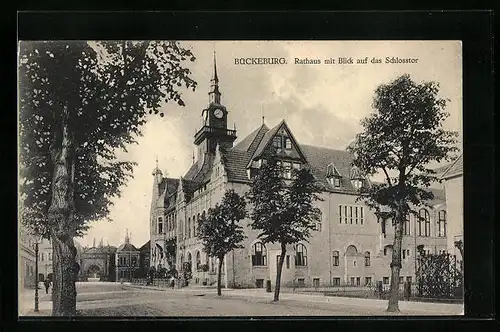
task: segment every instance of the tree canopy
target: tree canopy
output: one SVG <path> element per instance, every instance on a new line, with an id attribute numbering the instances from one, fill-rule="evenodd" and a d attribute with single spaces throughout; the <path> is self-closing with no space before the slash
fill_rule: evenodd
<path id="1" fill-rule="evenodd" d="M 200 218 L 198 222 L 198 236 L 201 240 L 205 251 L 210 257 L 216 257 L 221 258 L 234 249 L 243 248 L 241 243 L 246 237 L 244 234 L 243 227 L 238 223 L 247 216 L 246 205 L 245 199 L 233 190 L 227 190 L 220 204 L 218 202 L 213 209 L 209 209 L 208 213 L 204 218 Z"/>
<path id="2" fill-rule="evenodd" d="M 438 96 L 439 84 L 435 82 L 414 83 L 408 74 L 404 74 L 388 84 L 382 84 L 376 90 L 372 106 L 375 112 L 361 121 L 364 130 L 356 136 L 356 140 L 347 149 L 355 155 L 354 163 L 368 176 L 381 172 L 385 175 L 385 181 L 362 189 L 364 202 L 377 211 L 384 205 L 390 210 L 403 209 L 405 214 L 411 212 L 410 205 L 422 205 L 434 198 L 432 193 L 424 188 L 439 180 L 435 171 L 429 167 L 431 162 L 449 161 L 458 149 L 455 145 L 458 133 L 446 130 L 441 126 L 449 114 L 445 111 L 447 100 Z M 405 204 L 400 205 L 401 199 Z"/>
<path id="3" fill-rule="evenodd" d="M 120 188 L 132 174 L 134 163 L 116 160 L 117 149 L 125 150 L 128 145 L 136 142 L 136 137 L 141 134 L 141 127 L 146 121 L 148 112 L 163 115 L 159 110 L 163 103 L 171 101 L 183 106 L 182 89 L 194 89 L 197 83 L 191 78 L 189 69 L 183 68 L 187 62 L 196 60 L 191 51 L 183 48 L 177 42 L 163 41 L 118 42 L 50 41 L 37 42 L 31 41 L 19 43 L 19 147 L 20 192 L 24 206 L 22 220 L 30 224 L 37 232 L 47 237 L 50 226 L 47 216 L 52 194 L 55 155 L 60 152 L 64 126 L 71 136 L 74 143 L 68 149 L 73 153 L 74 213 L 73 219 L 74 235 L 82 235 L 87 228 L 86 222 L 107 218 L 113 197 L 119 196 Z"/>
<path id="4" fill-rule="evenodd" d="M 291 182 L 287 183 L 283 176 L 283 169 L 274 151 L 269 151 L 264 156 L 265 161 L 252 182 L 248 197 L 253 206 L 251 214 L 251 227 L 259 231 L 258 237 L 265 243 L 293 244 L 308 239 L 311 231 L 315 226 L 315 222 L 320 220 L 320 210 L 314 206 L 314 202 L 322 200 L 318 194 L 320 190 L 313 175 L 308 168 L 304 167 L 299 170 L 293 170 Z"/>

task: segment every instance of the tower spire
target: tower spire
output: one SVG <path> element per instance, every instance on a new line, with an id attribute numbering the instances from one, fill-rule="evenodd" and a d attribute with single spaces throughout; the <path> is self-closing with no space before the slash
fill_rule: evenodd
<path id="1" fill-rule="evenodd" d="M 221 98 L 220 100 L 221 94 L 219 90 L 219 82 L 217 70 L 216 59 L 216 55 L 215 48 L 214 46 L 213 62 L 214 70 L 210 85 L 209 99 L 209 103 L 213 103 L 220 104 L 221 100 Z"/>
<path id="2" fill-rule="evenodd" d="M 215 46 L 214 49 L 214 53 L 213 58 L 214 70 L 213 79 L 217 84 L 218 82 L 217 68 L 216 59 L 216 55 Z"/>
<path id="3" fill-rule="evenodd" d="M 128 231 L 128 227 L 126 230 L 125 241 L 125 243 L 128 244 L 130 240 Z"/>

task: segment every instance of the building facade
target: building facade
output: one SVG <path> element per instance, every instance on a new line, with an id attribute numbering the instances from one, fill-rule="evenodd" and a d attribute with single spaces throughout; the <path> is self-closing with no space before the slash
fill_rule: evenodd
<path id="1" fill-rule="evenodd" d="M 134 245 L 130 243 L 130 238 L 127 231 L 125 238 L 125 242 L 118 247 L 116 251 L 116 259 L 115 263 L 116 269 L 116 281 L 128 280 L 139 277 L 140 265 L 140 252 Z"/>
<path id="2" fill-rule="evenodd" d="M 83 248 L 77 260 L 80 265 L 79 279 L 86 281 L 90 280 L 109 281 L 115 281 L 116 275 L 115 259 L 117 248 L 109 245 L 104 246 L 102 240 L 97 247 L 94 238 L 93 246 L 89 248 Z"/>
<path id="3" fill-rule="evenodd" d="M 36 279 L 35 272 L 36 268 L 35 266 L 36 262 L 35 255 L 35 239 L 28 231 L 20 221 L 18 232 L 19 230 L 18 261 L 18 270 L 19 290 L 26 288 L 35 288 Z"/>
<path id="4" fill-rule="evenodd" d="M 264 153 L 274 146 L 284 169 L 283 177 L 289 181 L 293 168 L 309 167 L 322 187 L 321 201 L 316 203 L 322 212 L 321 222 L 317 223 L 309 241 L 288 246 L 283 268 L 282 285 L 299 285 L 316 286 L 341 284 L 364 285 L 380 280 L 389 283 L 393 229 L 389 220 L 386 224 L 378 221 L 374 213 L 356 200 L 360 187 L 372 185 L 352 163 L 352 157 L 347 151 L 300 144 L 284 120 L 270 129 L 264 123 L 236 144 L 236 130 L 227 128 L 229 111 L 222 105 L 216 66 L 214 58 L 214 74 L 211 82 L 208 107 L 202 111 L 203 125 L 195 135 L 194 143 L 198 151 L 196 160 L 184 176 L 179 179 L 165 178 L 157 166 L 153 172 L 153 192 L 150 217 L 151 265 L 157 267 L 175 265 L 180 272 L 184 262 L 191 262 L 193 282 L 213 284 L 216 280 L 217 260 L 204 254 L 201 242 L 197 236 L 197 221 L 221 200 L 226 190 L 231 189 L 241 195 L 247 192 L 253 176 L 262 164 Z M 234 250 L 223 259 L 223 282 L 226 287 L 264 287 L 266 280 L 275 281 L 277 264 L 281 250 L 278 244 L 262 244 L 257 238 L 258 232 L 248 228 L 249 220 L 242 220 L 247 238 L 243 244 L 244 248 Z M 431 203 L 432 208 L 423 207 L 418 210 L 423 220 L 411 217 L 404 226 L 402 281 L 414 279 L 417 247 L 422 244 L 427 252 L 438 253 L 446 250 L 446 220 L 442 221 L 438 216 L 446 216 L 443 190 L 434 190 L 436 197 Z M 172 241 L 176 244 L 174 258 L 168 254 L 167 244 Z M 205 264 L 209 267 L 208 272 L 199 267 Z"/>
<path id="5" fill-rule="evenodd" d="M 459 260 L 462 260 L 460 250 L 456 247 L 455 242 L 460 241 L 464 242 L 463 235 L 463 226 L 464 222 L 463 215 L 463 153 L 448 167 L 441 177 L 444 181 L 446 196 L 447 213 L 449 220 L 449 235 L 447 238 L 447 248 L 449 252 L 455 254 Z"/>
<path id="6" fill-rule="evenodd" d="M 38 270 L 39 274 L 39 280 L 43 282 L 47 278 L 52 281 L 53 266 L 52 261 L 53 257 L 52 256 L 52 245 L 50 240 L 43 239 L 39 246 L 39 253 L 38 262 L 39 266 Z"/>

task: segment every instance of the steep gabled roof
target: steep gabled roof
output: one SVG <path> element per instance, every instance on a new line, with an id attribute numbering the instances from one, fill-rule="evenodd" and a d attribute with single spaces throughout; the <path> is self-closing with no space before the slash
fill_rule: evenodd
<path id="1" fill-rule="evenodd" d="M 229 181 L 247 182 L 248 180 L 246 169 L 247 164 L 250 160 L 269 129 L 264 123 L 231 149 L 221 155 L 222 156 L 226 169 Z"/>
<path id="2" fill-rule="evenodd" d="M 442 175 L 441 177 L 442 179 L 446 179 L 457 176 L 463 175 L 463 152 L 449 167 Z"/>
<path id="3" fill-rule="evenodd" d="M 264 124 L 262 125 L 247 136 L 241 141 L 232 148 L 232 150 L 247 151 L 251 150 L 255 151 L 251 148 L 253 142 L 253 145 L 260 143 L 261 140 L 264 135 L 270 129 Z"/>
<path id="4" fill-rule="evenodd" d="M 151 241 L 149 239 L 145 244 L 141 246 L 139 250 L 142 252 L 146 252 L 149 253 L 150 249 L 150 245 Z"/>
<path id="5" fill-rule="evenodd" d="M 270 141 L 273 136 L 277 133 L 282 124 L 284 124 L 284 120 L 282 120 L 279 124 L 274 127 L 266 132 L 259 144 L 257 148 L 253 154 L 251 158 L 252 159 L 261 155 Z"/>

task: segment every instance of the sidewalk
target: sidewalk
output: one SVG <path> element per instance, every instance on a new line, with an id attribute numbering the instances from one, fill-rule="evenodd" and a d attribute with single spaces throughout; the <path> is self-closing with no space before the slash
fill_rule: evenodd
<path id="1" fill-rule="evenodd" d="M 385 312 L 388 302 L 387 300 L 340 297 L 337 296 L 333 297 L 315 294 L 281 293 L 279 298 L 282 300 L 293 301 L 307 304 L 320 304 L 339 307 L 350 308 L 357 311 L 371 311 L 375 310 L 381 313 Z M 462 304 L 437 303 L 406 301 L 399 301 L 399 307 L 403 314 L 420 315 L 464 315 Z M 272 300 L 274 292 L 269 293 L 264 289 L 222 289 L 222 294 L 229 297 L 236 297 Z M 209 287 L 202 288 L 194 287 L 189 287 L 176 289 L 148 286 L 129 285 L 129 287 L 151 289 L 169 292 L 185 292 L 209 294 L 216 294 L 216 289 Z"/>
<path id="2" fill-rule="evenodd" d="M 23 289 L 20 293 L 18 297 L 18 316 L 50 316 L 52 311 L 52 303 L 51 299 L 50 294 L 45 294 L 45 289 L 42 287 L 38 290 L 39 294 L 39 303 L 38 307 L 40 312 L 34 312 L 35 293 L 35 289 Z"/>

